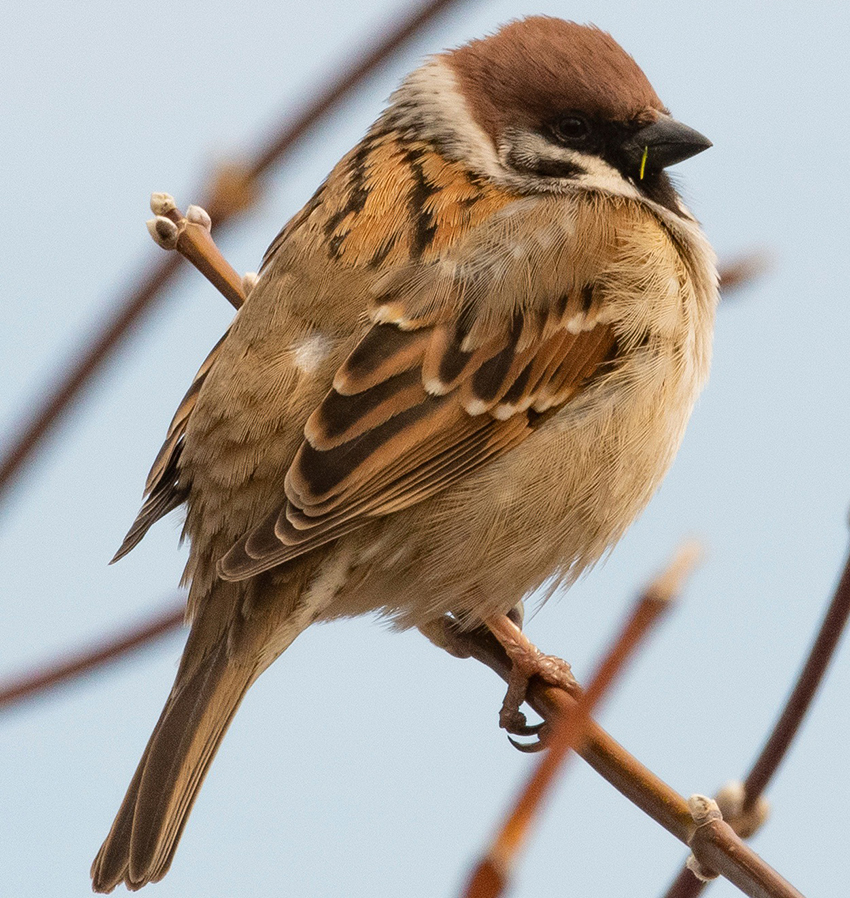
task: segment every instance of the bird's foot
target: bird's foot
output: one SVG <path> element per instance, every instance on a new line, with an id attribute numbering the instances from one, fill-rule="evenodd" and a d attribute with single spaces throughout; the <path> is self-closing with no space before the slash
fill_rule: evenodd
<path id="1" fill-rule="evenodd" d="M 510 735 L 537 737 L 537 741 L 524 745 L 511 738 L 511 743 L 521 751 L 532 752 L 545 747 L 546 721 L 529 726 L 525 714 L 519 709 L 525 700 L 530 680 L 536 676 L 549 685 L 575 693 L 578 685 L 567 662 L 557 657 L 545 654 L 530 642 L 513 620 L 506 616 L 487 618 L 486 624 L 508 655 L 512 664 L 507 691 L 499 715 L 500 726 Z"/>
<path id="2" fill-rule="evenodd" d="M 542 653 L 522 632 L 523 607 L 521 602 L 507 614 L 488 618 L 483 626 L 471 629 L 463 628 L 455 617 L 446 615 L 418 626 L 420 630 L 432 643 L 458 658 L 478 657 L 477 649 L 496 639 L 507 654 L 512 666 L 508 681 L 508 688 L 499 715 L 500 726 L 509 734 L 509 741 L 521 752 L 537 752 L 545 747 L 548 724 L 546 720 L 530 725 L 520 708 L 525 700 L 530 680 L 536 675 L 549 685 L 564 689 L 573 694 L 577 693 L 578 685 L 567 662 L 560 658 Z M 513 736 L 534 737 L 534 741 L 527 743 L 518 742 Z"/>

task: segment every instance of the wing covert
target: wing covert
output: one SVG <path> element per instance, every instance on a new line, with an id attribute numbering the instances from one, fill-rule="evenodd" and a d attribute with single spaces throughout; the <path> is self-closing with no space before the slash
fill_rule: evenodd
<path id="1" fill-rule="evenodd" d="M 469 316 L 408 318 L 401 310 L 382 314 L 337 371 L 332 388 L 306 422 L 303 441 L 285 477 L 283 504 L 236 544 L 219 563 L 219 575 L 228 580 L 249 578 L 353 531 L 370 520 L 408 507 L 440 492 L 523 442 L 543 421 L 614 364 L 617 348 L 613 327 L 604 320 L 604 307 L 587 286 L 558 298 L 551 308 L 489 322 L 486 328 Z"/>

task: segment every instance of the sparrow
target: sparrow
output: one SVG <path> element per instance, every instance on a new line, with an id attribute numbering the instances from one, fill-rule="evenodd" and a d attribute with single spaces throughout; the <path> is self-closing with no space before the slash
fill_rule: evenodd
<path id="1" fill-rule="evenodd" d="M 715 257 L 699 225 L 680 199 L 664 169 L 711 146 L 705 136 L 673 119 L 634 60 L 603 30 L 548 17 L 530 17 L 429 59 L 405 79 L 375 123 L 271 244 L 248 299 L 205 362 L 178 409 L 147 481 L 143 507 L 116 558 L 133 548 L 153 523 L 182 504 L 191 548 L 185 573 L 190 631 L 173 687 L 91 874 L 95 891 L 108 892 L 123 881 L 131 891 L 165 876 L 205 774 L 246 690 L 310 623 L 375 612 L 399 628 L 418 627 L 431 636 L 447 614 L 463 628 L 497 621 L 535 590 L 569 584 L 609 550 L 647 503 L 671 463 L 709 368 L 717 288 Z"/>

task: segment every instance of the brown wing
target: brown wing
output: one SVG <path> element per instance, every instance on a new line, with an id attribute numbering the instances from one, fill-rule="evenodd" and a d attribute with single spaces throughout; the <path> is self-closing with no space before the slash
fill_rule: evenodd
<path id="1" fill-rule="evenodd" d="M 373 519 L 413 505 L 457 482 L 525 440 L 546 417 L 565 404 L 612 363 L 616 353 L 615 336 L 589 286 L 562 297 L 545 311 L 533 310 L 505 321 L 489 322 L 486 329 L 462 320 L 435 322 L 427 316 L 374 325 L 338 370 L 331 390 L 305 424 L 303 442 L 285 477 L 283 506 L 238 542 L 219 563 L 219 575 L 232 581 L 251 577 L 348 533 Z"/>
<path id="2" fill-rule="evenodd" d="M 165 440 L 155 459 L 145 484 L 144 493 L 145 500 L 134 522 L 110 563 L 114 563 L 130 552 L 141 540 L 153 524 L 183 503 L 187 499 L 188 489 L 179 483 L 179 461 L 188 420 L 194 408 L 201 388 L 228 333 L 224 334 L 212 349 L 196 375 L 189 389 L 181 401 L 169 427 Z"/>

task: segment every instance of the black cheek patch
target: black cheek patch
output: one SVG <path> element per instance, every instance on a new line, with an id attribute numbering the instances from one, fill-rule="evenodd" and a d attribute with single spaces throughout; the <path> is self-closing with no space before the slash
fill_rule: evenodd
<path id="1" fill-rule="evenodd" d="M 579 165 L 568 161 L 549 159 L 539 159 L 529 169 L 537 174 L 548 177 L 553 177 L 571 179 L 577 179 L 581 176 L 587 173 L 585 169 Z"/>

